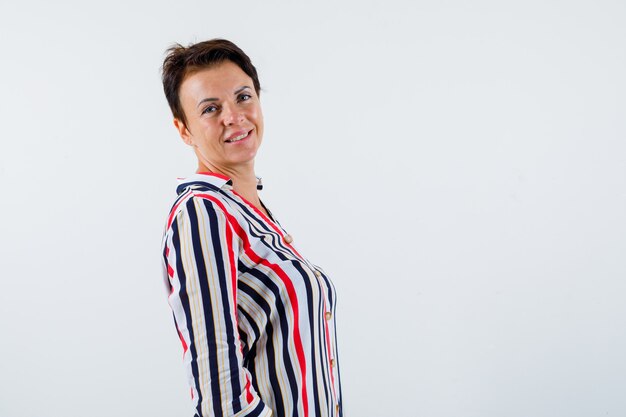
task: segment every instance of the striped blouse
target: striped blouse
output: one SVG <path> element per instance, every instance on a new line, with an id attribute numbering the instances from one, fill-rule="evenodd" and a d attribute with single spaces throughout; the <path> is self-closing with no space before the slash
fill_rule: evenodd
<path id="1" fill-rule="evenodd" d="M 183 347 L 183 360 L 191 387 L 191 395 L 197 416 L 212 416 L 335 417 L 343 415 L 335 325 L 335 289 L 324 272 L 301 255 L 292 244 L 292 239 L 270 213 L 269 218 L 234 191 L 230 178 L 214 173 L 200 173 L 180 181 L 177 191 L 178 195 L 169 215 L 163 240 L 163 255 L 169 303 L 172 309 L 177 331 Z"/>

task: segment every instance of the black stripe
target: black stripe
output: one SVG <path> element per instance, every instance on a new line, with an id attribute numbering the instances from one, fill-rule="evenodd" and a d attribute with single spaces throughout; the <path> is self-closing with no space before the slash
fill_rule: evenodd
<path id="1" fill-rule="evenodd" d="M 247 417 L 257 417 L 261 416 L 265 408 L 264 402 L 260 401 L 259 400 L 259 404 L 255 407 L 255 409 L 250 412 L 245 416 Z M 280 416 L 279 414 L 273 414 L 273 416 L 277 417 L 281 417 Z"/>
<path id="2" fill-rule="evenodd" d="M 256 368 L 255 359 L 257 355 L 256 348 L 257 347 L 256 342 L 260 336 L 260 332 L 258 326 L 249 313 L 242 309 L 240 309 L 239 312 L 245 319 L 253 329 L 254 335 L 252 344 L 248 347 L 248 351 L 246 355 L 244 355 L 244 366 L 250 373 L 252 379 L 251 384 L 258 393 L 258 386 L 256 376 Z"/>
<path id="3" fill-rule="evenodd" d="M 246 347 L 247 351 L 244 355 L 244 367 L 251 371 L 250 366 L 253 366 L 256 348 L 256 342 L 260 336 L 260 332 L 258 327 L 256 323 L 249 313 L 243 309 L 239 308 L 240 320 L 241 322 L 241 315 L 245 319 L 251 328 L 254 333 L 255 334 L 250 336 L 246 333 L 242 332 L 246 339 L 247 343 Z"/>
<path id="4" fill-rule="evenodd" d="M 266 221 L 254 212 L 249 209 L 248 204 L 239 201 L 235 199 L 230 195 L 224 192 L 220 193 L 228 198 L 232 203 L 236 204 L 239 211 L 244 213 L 251 233 L 256 232 L 252 235 L 257 238 L 269 234 L 272 244 L 271 249 L 278 254 L 282 252 L 288 253 L 290 256 L 298 258 L 295 252 L 284 244 L 281 235 L 268 225 Z M 254 223 L 249 220 L 253 219 Z M 265 238 L 261 240 L 265 242 Z"/>
<path id="5" fill-rule="evenodd" d="M 204 313 L 205 317 L 205 329 L 207 336 L 208 357 L 209 367 L 211 393 L 213 408 L 216 415 L 223 415 L 222 407 L 221 394 L 219 384 L 219 367 L 216 352 L 216 333 L 213 321 L 213 315 L 210 307 L 213 303 L 212 298 L 208 287 L 207 276 L 207 270 L 202 251 L 201 239 L 198 219 L 194 203 L 194 199 L 190 199 L 186 204 L 190 222 L 192 244 L 199 280 L 200 291 L 205 309 Z M 214 247 L 219 248 L 219 242 L 213 242 Z"/>
<path id="6" fill-rule="evenodd" d="M 302 401 L 301 383 L 298 369 L 299 357 L 291 355 L 295 323 L 289 319 L 288 296 L 279 277 L 272 273 L 266 274 L 242 252 L 237 255 L 238 289 L 240 296 L 247 297 L 260 314 L 247 310 L 247 303 L 234 306 L 232 296 L 228 289 L 231 278 L 225 251 L 223 229 L 225 225 L 221 210 L 208 200 L 203 198 L 203 210 L 208 214 L 207 239 L 213 242 L 211 266 L 202 254 L 201 239 L 195 235 L 201 211 L 195 212 L 188 201 L 185 207 L 192 218 L 192 245 L 199 277 L 207 277 L 207 268 L 215 268 L 220 285 L 219 290 L 209 295 L 208 280 L 200 283 L 200 295 L 205 305 L 206 332 L 209 343 L 209 361 L 210 387 L 203 386 L 206 395 L 212 395 L 213 407 L 218 415 L 229 414 L 231 403 L 235 413 L 241 411 L 243 402 L 241 372 L 237 359 L 240 339 L 243 353 L 243 365 L 251 376 L 251 384 L 259 395 L 256 365 L 261 359 L 269 365 L 266 379 L 275 417 L 299 417 L 298 408 Z M 321 270 L 321 277 L 314 276 L 316 267 L 300 256 L 281 238 L 284 231 L 272 216 L 268 221 L 234 194 L 202 181 L 195 181 L 179 186 L 179 203 L 187 191 L 207 192 L 221 199 L 234 214 L 255 252 L 262 258 L 285 269 L 296 290 L 301 294 L 298 298 L 300 323 L 303 339 L 310 340 L 310 345 L 303 344 L 308 381 L 307 390 L 310 417 L 317 417 L 329 411 L 334 414 L 332 374 L 335 373 L 336 400 L 340 407 L 339 414 L 343 416 L 336 334 L 332 330 L 326 339 L 326 330 L 330 323 L 325 320 L 326 309 L 332 312 L 335 321 L 335 290 L 332 283 Z M 215 347 L 215 333 L 218 329 L 210 307 L 211 295 L 216 301 L 219 296 L 225 312 L 235 312 L 239 317 L 239 325 L 236 329 L 232 314 L 226 316 L 220 326 L 224 325 L 225 340 L 228 347 L 228 369 L 224 367 L 221 372 L 230 372 L 233 397 L 220 392 L 214 373 L 219 372 Z M 192 342 L 191 372 L 199 388 L 197 355 Z M 249 416 L 260 416 L 266 408 L 261 400 Z M 190 322 L 189 295 L 182 309 Z M 259 349 L 258 339 L 267 336 L 267 342 Z M 331 355 L 336 360 L 335 369 L 329 367 Z M 182 268 L 176 267 L 176 273 L 182 272 Z M 288 409 L 293 409 L 293 413 L 285 414 Z M 281 387 L 279 381 L 288 384 Z"/>
<path id="7" fill-rule="evenodd" d="M 291 330 L 287 312 L 285 306 L 282 301 L 280 289 L 271 278 L 266 275 L 261 271 L 257 269 L 247 269 L 246 272 L 255 277 L 266 287 L 272 292 L 275 298 L 276 315 L 279 317 L 280 329 L 282 337 L 282 357 L 286 358 L 290 358 L 289 347 L 289 343 L 292 337 L 285 337 L 288 335 L 292 335 L 293 331 Z M 299 395 L 298 385 L 295 370 L 291 361 L 284 361 L 284 365 L 291 393 L 296 403 Z M 297 408 L 294 408 L 294 412 L 297 412 Z"/>
<path id="8" fill-rule="evenodd" d="M 300 262 L 292 260 L 292 264 L 298 271 L 305 285 L 306 293 L 307 308 L 310 336 L 312 347 L 316 342 L 314 327 L 315 320 L 313 296 L 313 291 L 310 276 L 305 270 Z M 320 396 L 318 388 L 317 373 L 317 360 L 312 350 L 310 353 L 311 369 L 307 372 L 311 373 L 313 381 L 313 393 L 315 409 L 315 415 L 321 415 L 320 406 Z M 318 304 L 318 312 L 321 307 Z M 325 381 L 323 385 L 327 385 Z"/>
<path id="9" fill-rule="evenodd" d="M 185 315 L 190 342 L 188 347 L 191 358 L 191 369 L 198 395 L 197 401 L 197 412 L 201 415 L 202 392 L 199 381 L 199 373 L 197 363 L 197 352 L 193 343 L 194 337 L 191 314 L 188 295 L 186 289 L 186 276 L 183 265 L 182 258 L 180 255 L 181 250 L 179 231 L 177 222 L 175 220 L 172 224 L 172 244 L 176 253 L 176 274 L 180 283 L 180 288 L 179 293 L 182 306 Z"/>
<path id="10" fill-rule="evenodd" d="M 337 301 L 335 296 L 335 304 L 333 307 L 333 313 L 332 317 L 333 321 L 333 327 L 335 331 L 333 335 L 334 337 L 335 350 L 335 354 L 337 381 L 337 389 L 336 393 L 340 409 L 339 412 L 339 417 L 343 417 L 343 401 L 341 393 L 342 393 L 340 371 L 340 365 L 338 352 L 337 327 L 335 312 L 337 307 L 336 305 Z M 333 294 L 335 294 L 334 287 L 333 285 Z"/>
<path id="11" fill-rule="evenodd" d="M 327 349 L 323 317 L 321 323 L 323 333 L 315 332 L 315 321 L 314 306 L 310 276 L 303 267 L 299 257 L 294 253 L 287 249 L 290 256 L 286 256 L 286 254 L 276 250 L 276 246 L 277 240 L 282 245 L 282 240 L 273 229 L 269 228 L 263 220 L 259 223 L 265 227 L 262 228 L 272 236 L 272 244 L 268 243 L 250 224 L 249 234 L 262 243 L 273 252 L 283 261 L 289 261 L 299 273 L 299 278 L 304 282 L 306 291 L 306 300 L 311 344 L 320 343 L 320 351 L 324 353 L 325 358 Z M 312 366 L 310 370 L 313 381 L 313 393 L 316 415 L 321 415 L 320 406 L 320 395 L 318 387 L 317 374 L 317 362 L 315 356 L 312 352 L 308 352 Z M 298 384 L 296 383 L 294 370 L 292 364 L 288 363 L 291 372 L 287 371 L 291 390 L 294 396 L 294 404 L 297 404 L 297 400 L 299 396 Z M 269 289 L 270 285 L 275 285 L 272 281 L 259 271 L 255 269 L 248 269 L 246 266 L 247 271 L 252 271 L 254 276 L 258 278 L 262 277 L 268 280 L 261 280 Z M 332 398 L 332 394 L 330 384 L 326 377 L 326 373 L 322 371 L 323 383 L 326 393 L 327 398 Z M 282 321 L 288 326 L 288 324 L 282 303 L 278 303 L 283 307 L 283 313 L 277 312 Z M 318 301 L 318 310 L 324 312 L 321 296 Z M 251 216 L 253 216 L 246 207 L 237 202 L 237 204 Z M 297 407 L 294 407 L 294 416 L 297 417 Z M 322 335 L 321 339 L 315 337 L 315 334 Z M 283 351 L 288 357 L 288 353 L 283 346 Z M 280 300 L 275 292 L 276 299 Z M 317 287 L 322 287 L 319 283 Z M 317 290 L 321 293 L 321 288 Z"/>
<path id="12" fill-rule="evenodd" d="M 320 360 L 322 362 L 320 367 L 324 389 L 324 393 L 327 405 L 329 403 L 329 399 L 332 399 L 332 390 L 330 378 L 326 371 L 327 369 L 331 369 L 329 365 L 328 348 L 326 340 L 325 324 L 325 313 L 323 293 L 322 285 L 317 279 L 317 288 L 320 294 L 317 301 L 317 311 L 321 313 L 322 317 L 321 320 L 317 320 L 318 329 L 316 333 L 320 337 L 314 342 L 317 343 L 322 356 Z"/>
<path id="13" fill-rule="evenodd" d="M 333 301 L 334 297 L 335 290 L 330 281 L 323 272 L 318 269 L 324 281 L 324 283 L 326 287 L 326 292 L 328 296 L 329 304 L 328 308 L 332 311 L 334 300 Z"/>
<path id="14" fill-rule="evenodd" d="M 170 209 L 170 216 L 174 208 L 184 196 L 182 195 L 185 193 L 180 193 L 175 200 Z"/>
<path id="15" fill-rule="evenodd" d="M 284 406 L 279 383 L 276 375 L 275 348 L 272 342 L 274 331 L 273 325 L 270 320 L 267 320 L 265 327 L 265 332 L 267 336 L 268 342 L 266 345 L 265 355 L 268 363 L 269 380 L 274 396 L 276 408 L 275 412 L 277 416 L 284 416 Z M 263 297 L 254 290 L 254 289 L 243 282 L 239 282 L 239 290 L 252 298 L 255 302 L 264 312 L 266 317 L 269 318 L 271 314 L 271 309 Z M 285 336 L 287 333 L 283 333 Z"/>
<path id="16" fill-rule="evenodd" d="M 334 372 L 330 364 L 330 358 L 328 355 L 328 349 L 326 337 L 326 321 L 325 316 L 318 323 L 318 332 L 321 336 L 319 342 L 320 351 L 323 352 L 322 360 L 324 368 Z M 325 278 L 321 274 L 323 282 L 317 279 L 320 296 L 318 301 L 319 305 L 319 310 L 325 315 L 326 309 L 324 306 L 324 290 L 330 296 Z M 322 377 L 324 382 L 325 392 L 328 404 L 333 397 L 332 376 L 326 372 L 322 372 Z M 332 307 L 330 303 L 327 307 L 329 311 L 332 311 Z M 332 355 L 332 348 L 331 353 Z"/>
<path id="17" fill-rule="evenodd" d="M 191 182 L 186 182 L 178 186 L 176 190 L 177 194 L 180 195 L 187 191 L 187 189 L 192 188 L 196 191 L 220 191 L 220 188 L 208 183 L 200 181 L 195 181 Z"/>
<path id="18" fill-rule="evenodd" d="M 241 345 L 242 355 L 245 359 L 249 351 L 248 344 L 249 343 L 247 334 L 240 329 L 238 329 L 239 337 Z M 240 319 L 242 318 L 238 317 L 240 321 Z M 239 311 L 238 314 L 239 316 Z"/>
<path id="19" fill-rule="evenodd" d="M 238 338 L 235 334 L 235 326 L 229 313 L 235 310 L 235 306 L 231 304 L 231 295 L 228 290 L 228 286 L 230 282 L 231 278 L 226 266 L 223 261 L 223 256 L 228 254 L 222 254 L 221 230 L 218 221 L 218 215 L 212 204 L 209 200 L 203 199 L 203 202 L 208 214 L 210 225 L 209 229 L 211 234 L 211 239 L 214 251 L 214 258 L 218 275 L 221 301 L 224 307 L 224 325 L 226 332 L 226 341 L 228 348 L 228 355 L 231 387 L 233 395 L 232 399 L 233 413 L 241 411 L 242 407 L 240 399 L 240 395 L 242 388 L 240 384 L 239 365 L 237 361 L 237 346 Z M 231 242 L 225 242 L 227 246 Z M 224 223 L 223 227 L 227 227 Z M 232 291 L 236 291 L 235 287 Z"/>

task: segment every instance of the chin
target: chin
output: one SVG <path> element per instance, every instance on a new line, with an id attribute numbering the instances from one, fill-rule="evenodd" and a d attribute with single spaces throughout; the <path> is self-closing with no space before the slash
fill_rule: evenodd
<path id="1" fill-rule="evenodd" d="M 254 162 L 256 154 L 255 152 L 254 154 L 248 155 L 241 155 L 240 157 L 234 158 L 231 160 L 231 164 L 234 165 L 246 165 Z"/>

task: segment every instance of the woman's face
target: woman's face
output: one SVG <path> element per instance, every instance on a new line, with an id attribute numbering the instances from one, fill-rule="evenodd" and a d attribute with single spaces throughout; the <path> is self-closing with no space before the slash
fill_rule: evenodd
<path id="1" fill-rule="evenodd" d="M 208 170 L 221 172 L 227 174 L 245 167 L 252 167 L 255 155 L 261 143 L 263 134 L 263 118 L 259 98 L 255 91 L 252 79 L 235 64 L 228 60 L 219 65 L 193 73 L 185 78 L 180 88 L 179 94 L 182 107 L 187 119 L 187 126 L 176 118 L 174 122 L 184 142 L 193 147 L 198 157 L 200 170 Z"/>

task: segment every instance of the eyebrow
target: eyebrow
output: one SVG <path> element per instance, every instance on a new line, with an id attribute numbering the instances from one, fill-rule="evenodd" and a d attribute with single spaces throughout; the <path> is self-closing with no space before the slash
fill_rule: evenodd
<path id="1" fill-rule="evenodd" d="M 196 108 L 200 107 L 202 104 L 206 102 L 216 101 L 220 100 L 217 98 L 204 98 L 197 104 Z M 234 93 L 234 95 L 236 95 L 243 91 L 247 89 L 251 89 L 251 87 L 244 85 L 236 90 Z"/>
<path id="2" fill-rule="evenodd" d="M 248 86 L 244 86 L 246 85 L 243 86 L 235 91 L 234 93 L 235 95 L 240 93 L 241 92 L 246 89 L 252 89 Z"/>

